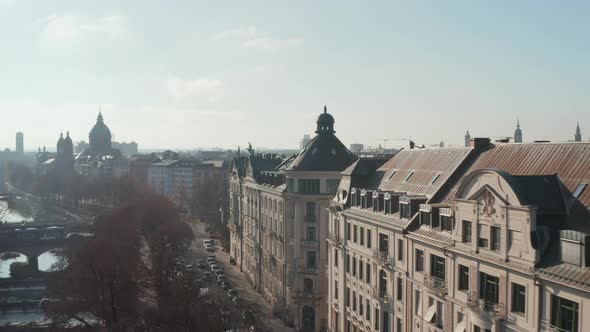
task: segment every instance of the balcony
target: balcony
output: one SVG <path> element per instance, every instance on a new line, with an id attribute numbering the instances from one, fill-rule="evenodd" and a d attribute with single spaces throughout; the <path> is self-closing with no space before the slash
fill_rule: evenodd
<path id="1" fill-rule="evenodd" d="M 329 233 L 328 238 L 329 241 L 332 245 L 341 247 L 343 244 L 343 239 L 341 238 L 337 235 L 333 233 Z"/>
<path id="2" fill-rule="evenodd" d="M 304 221 L 307 222 L 316 222 L 317 220 L 317 216 L 315 215 L 308 215 L 304 216 Z"/>
<path id="3" fill-rule="evenodd" d="M 306 300 L 311 300 L 318 299 L 320 296 L 312 291 L 306 290 L 296 290 L 293 297 L 297 299 Z"/>
<path id="4" fill-rule="evenodd" d="M 561 328 L 551 324 L 550 321 L 544 320 L 541 321 L 540 331 L 543 332 L 577 332 L 577 330 L 570 330 Z"/>
<path id="5" fill-rule="evenodd" d="M 467 306 L 475 313 L 483 317 L 485 317 L 493 321 L 505 319 L 504 307 L 504 303 L 495 303 L 478 298 L 477 292 L 470 292 L 468 295 Z"/>
<path id="6" fill-rule="evenodd" d="M 297 269 L 297 273 L 308 274 L 319 274 L 319 269 L 318 267 L 314 267 L 298 266 Z"/>
<path id="7" fill-rule="evenodd" d="M 300 243 L 301 246 L 304 247 L 308 247 L 317 248 L 319 245 L 319 241 L 315 240 L 301 240 Z"/>
<path id="8" fill-rule="evenodd" d="M 381 251 L 377 250 L 373 250 L 373 257 L 380 265 L 388 267 L 392 267 L 393 266 L 391 257 L 388 256 L 390 255 L 386 252 Z"/>
<path id="9" fill-rule="evenodd" d="M 378 288 L 373 288 L 372 291 L 372 296 L 378 300 L 381 306 L 383 306 L 387 307 L 391 305 L 391 300 L 385 291 L 383 291 Z"/>
<path id="10" fill-rule="evenodd" d="M 425 275 L 424 280 L 424 285 L 439 296 L 443 296 L 447 294 L 448 291 L 445 278 L 443 279 L 433 276 L 429 275 Z"/>

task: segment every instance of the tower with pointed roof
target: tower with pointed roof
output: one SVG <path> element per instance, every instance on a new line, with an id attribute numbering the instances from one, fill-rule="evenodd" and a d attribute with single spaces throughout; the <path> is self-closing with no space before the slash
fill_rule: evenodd
<path id="1" fill-rule="evenodd" d="M 577 125 L 574 140 L 576 142 L 580 142 L 582 141 L 582 137 L 580 127 L 579 122 L 578 120 Z"/>
<path id="2" fill-rule="evenodd" d="M 464 137 L 464 145 L 465 147 L 469 147 L 469 144 L 471 136 L 468 130 L 467 131 Z"/>
<path id="3" fill-rule="evenodd" d="M 517 123 L 516 128 L 514 134 L 514 142 L 517 143 L 522 143 L 522 131 L 520 127 L 519 119 L 517 116 Z"/>

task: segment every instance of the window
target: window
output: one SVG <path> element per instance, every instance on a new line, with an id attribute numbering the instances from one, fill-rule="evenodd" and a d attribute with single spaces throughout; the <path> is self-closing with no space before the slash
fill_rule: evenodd
<path id="1" fill-rule="evenodd" d="M 381 297 L 385 297 L 387 293 L 387 274 L 384 270 L 380 270 L 379 273 L 379 296 Z"/>
<path id="2" fill-rule="evenodd" d="M 406 219 L 410 218 L 410 209 L 409 204 L 400 202 L 400 217 L 402 218 L 406 218 Z"/>
<path id="3" fill-rule="evenodd" d="M 406 177 L 404 180 L 406 182 L 410 180 L 414 174 L 414 171 L 411 171 Z"/>
<path id="4" fill-rule="evenodd" d="M 431 216 L 430 212 L 426 211 L 420 211 L 420 224 L 429 226 L 431 225 L 431 221 L 430 220 Z"/>
<path id="5" fill-rule="evenodd" d="M 320 180 L 318 179 L 299 179 L 299 183 L 298 181 L 299 186 L 298 191 L 299 193 L 308 194 L 316 194 L 320 193 Z"/>
<path id="6" fill-rule="evenodd" d="M 347 222 L 346 225 L 345 234 L 346 232 L 346 238 L 349 242 L 351 239 L 351 224 Z"/>
<path id="7" fill-rule="evenodd" d="M 414 300 L 415 310 L 415 314 L 418 316 L 422 316 L 421 297 L 421 292 L 417 290 L 415 292 Z"/>
<path id="8" fill-rule="evenodd" d="M 396 318 L 396 331 L 401 332 L 402 332 L 402 320 L 400 318 Z"/>
<path id="9" fill-rule="evenodd" d="M 308 251 L 307 254 L 307 267 L 310 268 L 316 268 L 316 252 L 314 251 Z"/>
<path id="10" fill-rule="evenodd" d="M 339 258 L 338 260 L 339 254 L 337 249 L 334 249 L 334 266 L 337 267 L 338 267 L 338 266 Z"/>
<path id="11" fill-rule="evenodd" d="M 359 271 L 359 276 L 358 276 L 360 280 L 363 280 L 364 272 L 363 274 L 364 268 L 364 267 L 362 259 L 359 259 L 359 266 L 358 273 Z"/>
<path id="12" fill-rule="evenodd" d="M 463 242 L 466 243 L 471 243 L 472 239 L 472 225 L 470 221 L 464 220 L 462 222 L 462 233 Z"/>
<path id="13" fill-rule="evenodd" d="M 303 289 L 304 293 L 313 293 L 313 280 L 309 278 L 304 278 L 303 281 Z"/>
<path id="14" fill-rule="evenodd" d="M 290 192 L 295 192 L 294 179 L 290 178 L 288 179 L 287 180 L 287 191 Z"/>
<path id="15" fill-rule="evenodd" d="M 424 271 L 423 270 L 424 262 L 424 254 L 423 250 L 417 249 L 415 251 L 415 271 L 420 272 Z"/>
<path id="16" fill-rule="evenodd" d="M 357 243 L 357 225 L 353 225 L 353 242 L 356 243 Z"/>
<path id="17" fill-rule="evenodd" d="M 498 304 L 499 300 L 499 278 L 487 274 L 480 271 L 480 291 L 479 298 L 484 300 L 487 303 Z"/>
<path id="18" fill-rule="evenodd" d="M 459 269 L 458 274 L 459 274 L 458 279 L 458 288 L 459 290 L 468 291 L 469 289 L 469 269 L 468 267 L 463 265 L 459 265 Z"/>
<path id="19" fill-rule="evenodd" d="M 431 259 L 431 268 L 430 275 L 436 278 L 443 280 L 445 279 L 445 259 L 442 257 L 440 257 L 432 254 L 430 255 Z"/>
<path id="20" fill-rule="evenodd" d="M 522 285 L 514 283 L 512 283 L 512 300 L 511 311 L 514 313 L 524 314 L 526 306 L 525 307 L 526 301 L 526 287 Z"/>
<path id="21" fill-rule="evenodd" d="M 487 227 L 489 226 L 479 224 L 477 225 L 478 233 L 478 241 L 477 243 L 478 247 L 489 248 L 489 242 L 488 238 L 486 238 L 487 233 L 486 235 Z"/>
<path id="22" fill-rule="evenodd" d="M 431 179 L 431 184 L 434 184 L 439 178 L 441 174 L 439 173 L 440 174 L 435 174 Z"/>
<path id="23" fill-rule="evenodd" d="M 385 332 L 389 332 L 389 313 L 385 311 L 383 311 L 382 314 L 383 315 L 382 320 L 383 320 L 382 327 L 382 331 Z"/>
<path id="24" fill-rule="evenodd" d="M 352 293 L 352 310 L 355 311 L 357 310 L 357 298 L 356 293 L 354 290 Z"/>
<path id="25" fill-rule="evenodd" d="M 357 261 L 355 257 L 352 257 L 352 275 L 355 276 L 356 276 L 357 265 Z"/>
<path id="26" fill-rule="evenodd" d="M 365 310 L 366 314 L 366 320 L 369 321 L 370 321 L 371 312 L 370 309 L 370 300 L 368 299 L 366 299 L 366 306 Z"/>
<path id="27" fill-rule="evenodd" d="M 370 284 L 371 282 L 371 266 L 369 262 L 367 262 L 366 265 L 366 283 Z"/>
<path id="28" fill-rule="evenodd" d="M 340 180 L 338 179 L 327 179 L 326 182 L 326 192 L 331 194 L 335 194 L 337 192 L 339 185 Z"/>
<path id="29" fill-rule="evenodd" d="M 587 183 L 580 183 L 576 188 L 574 192 L 573 191 L 573 196 L 574 198 L 578 198 L 582 193 L 588 185 Z"/>
<path id="30" fill-rule="evenodd" d="M 393 172 L 388 176 L 387 180 L 389 180 L 396 174 L 397 170 L 393 170 Z"/>
<path id="31" fill-rule="evenodd" d="M 442 215 L 440 216 L 441 224 L 441 230 L 443 231 L 447 231 L 451 232 L 453 230 L 454 226 L 453 217 L 449 216 Z"/>
<path id="32" fill-rule="evenodd" d="M 490 228 L 491 232 L 491 250 L 500 250 L 500 240 L 501 238 L 500 227 L 493 226 Z"/>
<path id="33" fill-rule="evenodd" d="M 388 235 L 380 233 L 379 234 L 379 251 L 387 253 L 389 252 L 388 245 Z"/>
<path id="34" fill-rule="evenodd" d="M 555 326 L 565 331 L 578 331 L 579 309 L 579 304 L 570 300 L 565 299 L 555 295 L 551 295 L 551 325 Z"/>
<path id="35" fill-rule="evenodd" d="M 377 331 L 379 330 L 379 310 L 380 309 L 376 308 L 374 310 L 374 318 L 375 316 L 374 323 L 374 330 Z"/>
<path id="36" fill-rule="evenodd" d="M 372 240 L 371 233 L 372 233 L 370 229 L 367 229 L 367 248 L 371 249 L 372 245 Z"/>
<path id="37" fill-rule="evenodd" d="M 337 299 L 338 299 L 338 282 L 336 279 L 334 282 L 334 298 Z"/>
<path id="38" fill-rule="evenodd" d="M 350 306 L 350 288 L 348 287 L 346 287 L 345 294 L 345 306 Z"/>
<path id="39" fill-rule="evenodd" d="M 363 303 L 363 299 L 361 294 L 359 294 L 359 302 L 358 300 L 359 306 L 359 315 L 362 317 L 364 313 L 363 310 L 364 306 Z"/>
<path id="40" fill-rule="evenodd" d="M 398 301 L 402 301 L 403 297 L 403 281 L 401 278 L 397 277 L 397 299 Z"/>
<path id="41" fill-rule="evenodd" d="M 403 239 L 398 239 L 398 243 L 397 258 L 399 261 L 403 261 L 404 245 Z"/>
<path id="42" fill-rule="evenodd" d="M 314 202 L 306 202 L 306 213 L 304 219 L 305 221 L 314 222 L 316 221 L 316 203 Z"/>
<path id="43" fill-rule="evenodd" d="M 348 254 L 346 254 L 345 269 L 346 273 L 350 273 L 350 255 Z"/>
<path id="44" fill-rule="evenodd" d="M 362 227 L 360 227 L 360 245 L 363 246 L 364 244 L 364 228 Z"/>
<path id="45" fill-rule="evenodd" d="M 309 241 L 316 241 L 316 227 L 307 227 L 306 230 L 306 240 Z"/>

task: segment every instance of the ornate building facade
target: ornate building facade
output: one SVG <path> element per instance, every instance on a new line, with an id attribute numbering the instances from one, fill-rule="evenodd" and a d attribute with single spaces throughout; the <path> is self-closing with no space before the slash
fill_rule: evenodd
<path id="1" fill-rule="evenodd" d="M 250 148 L 250 156 L 234 158 L 230 178 L 230 221 L 231 255 L 256 289 L 265 297 L 286 320 L 302 331 L 321 331 L 328 327 L 327 300 L 327 289 L 328 277 L 326 273 L 327 256 L 328 214 L 327 210 L 340 182 L 341 172 L 357 159 L 335 136 L 334 119 L 325 108 L 316 121 L 316 135 L 300 153 L 289 158 L 284 158 L 273 155 L 258 155 Z"/>
<path id="2" fill-rule="evenodd" d="M 586 167 L 590 161 L 590 143 L 536 143 L 492 145 L 487 139 L 473 139 L 468 149 L 426 149 L 418 151 L 402 151 L 383 164 L 361 160 L 343 173 L 338 192 L 330 207 L 329 260 L 328 264 L 330 291 L 328 300 L 330 331 L 437 331 L 463 331 L 474 332 L 497 331 L 590 331 L 590 321 L 582 319 L 590 314 L 590 248 L 588 244 L 590 237 L 590 168 Z M 558 163 L 551 160 L 557 155 L 561 156 Z"/>

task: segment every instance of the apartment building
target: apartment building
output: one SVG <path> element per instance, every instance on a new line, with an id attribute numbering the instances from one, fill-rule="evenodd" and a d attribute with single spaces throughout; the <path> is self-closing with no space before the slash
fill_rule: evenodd
<path id="1" fill-rule="evenodd" d="M 234 160 L 230 179 L 230 223 L 231 255 L 253 285 L 286 321 L 292 323 L 299 331 L 322 331 L 328 327 L 327 300 L 328 277 L 326 273 L 327 258 L 328 209 L 340 183 L 341 173 L 357 159 L 334 135 L 334 119 L 325 108 L 316 121 L 316 136 L 296 155 L 286 158 L 269 155 L 258 155 L 250 148 L 248 157 L 239 157 Z"/>
<path id="2" fill-rule="evenodd" d="M 589 246 L 590 226 L 590 143 L 538 143 L 493 145 L 487 139 L 472 139 L 468 149 L 403 150 L 381 166 L 360 160 L 345 172 L 330 210 L 329 261 L 329 326 L 332 331 L 474 331 L 590 331 L 590 320 L 582 319 L 589 313 L 590 289 Z M 353 169 L 363 166 L 364 173 Z"/>

